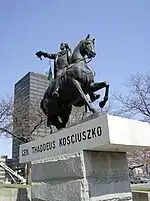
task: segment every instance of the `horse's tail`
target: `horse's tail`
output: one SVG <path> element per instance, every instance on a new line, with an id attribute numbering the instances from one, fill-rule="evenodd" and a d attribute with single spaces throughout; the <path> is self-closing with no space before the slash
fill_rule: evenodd
<path id="1" fill-rule="evenodd" d="M 40 107 L 45 115 L 47 116 L 47 112 L 46 105 L 44 102 L 46 100 L 42 99 L 40 103 Z"/>

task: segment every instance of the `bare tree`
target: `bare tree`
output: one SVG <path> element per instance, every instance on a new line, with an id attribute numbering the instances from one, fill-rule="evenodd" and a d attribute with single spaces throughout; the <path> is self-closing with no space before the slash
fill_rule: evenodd
<path id="1" fill-rule="evenodd" d="M 117 101 L 120 108 L 117 109 L 121 116 L 122 115 L 131 118 L 133 118 L 148 122 L 150 122 L 150 73 L 142 74 L 138 73 L 134 75 L 131 75 L 124 84 L 125 87 L 127 92 L 127 95 L 123 95 L 122 93 L 118 94 L 114 94 L 113 97 Z"/>
<path id="2" fill-rule="evenodd" d="M 0 100 L 0 134 L 3 135 L 1 134 L 6 134 L 7 136 L 12 135 L 12 121 L 13 123 L 12 119 L 13 109 L 13 104 L 12 97 L 8 97 L 2 100 Z"/>
<path id="3" fill-rule="evenodd" d="M 137 119 L 142 121 L 149 122 L 150 122 L 150 73 L 143 74 L 139 73 L 133 75 L 131 75 L 124 84 L 126 90 L 127 92 L 125 96 L 123 93 L 118 93 L 113 95 L 113 99 L 117 102 L 118 108 L 115 108 L 116 112 L 117 115 L 129 118 Z M 141 150 L 137 150 L 136 152 L 128 153 L 129 166 L 132 170 L 138 167 L 146 166 L 146 171 L 148 174 L 148 164 L 150 164 L 150 149 L 143 149 Z"/>
<path id="4" fill-rule="evenodd" d="M 24 108 L 19 105 L 15 105 L 15 111 L 14 108 L 14 102 L 12 97 L 9 97 L 4 100 L 0 100 L 0 131 L 1 135 L 5 135 L 6 137 L 10 137 L 12 136 L 19 140 L 23 142 L 27 142 L 35 138 L 35 133 L 37 129 L 42 127 L 45 126 L 46 119 L 44 115 L 39 106 L 40 101 L 39 101 L 38 97 L 35 102 L 29 105 L 28 105 Z M 37 137 L 41 137 L 40 135 Z"/>
<path id="5" fill-rule="evenodd" d="M 1 136 L 10 137 L 12 137 L 17 141 L 18 145 L 25 143 L 37 138 L 41 137 L 40 132 L 36 132 L 41 128 L 44 127 L 45 129 L 46 118 L 39 106 L 40 102 L 40 98 L 36 97 L 35 96 L 35 101 L 30 102 L 29 100 L 25 101 L 25 98 L 19 97 L 21 99 L 13 101 L 13 97 L 7 97 L 6 99 L 0 100 L 0 132 Z M 29 174 L 31 166 L 30 162 L 26 167 L 27 169 L 26 175 L 27 181 L 27 183 L 30 182 L 29 178 Z"/>

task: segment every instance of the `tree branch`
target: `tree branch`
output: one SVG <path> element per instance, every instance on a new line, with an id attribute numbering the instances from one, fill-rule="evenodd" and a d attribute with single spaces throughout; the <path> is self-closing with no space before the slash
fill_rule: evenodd
<path id="1" fill-rule="evenodd" d="M 136 165 L 132 167 L 129 167 L 130 170 L 132 170 L 136 168 L 139 168 L 144 166 L 144 164 L 140 164 L 142 165 Z"/>

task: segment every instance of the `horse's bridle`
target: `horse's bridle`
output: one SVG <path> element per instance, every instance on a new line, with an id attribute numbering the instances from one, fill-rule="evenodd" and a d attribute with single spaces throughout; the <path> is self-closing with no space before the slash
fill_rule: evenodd
<path id="1" fill-rule="evenodd" d="M 82 58 L 77 60 L 76 62 L 66 66 L 66 70 L 71 68 L 78 63 L 82 61 L 85 61 L 86 64 L 90 62 L 92 59 L 92 58 L 85 57 L 87 58 Z M 85 60 L 90 59 L 87 61 Z"/>

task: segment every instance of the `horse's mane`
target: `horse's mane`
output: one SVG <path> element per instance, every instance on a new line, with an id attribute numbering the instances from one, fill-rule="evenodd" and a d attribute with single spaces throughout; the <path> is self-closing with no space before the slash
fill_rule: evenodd
<path id="1" fill-rule="evenodd" d="M 85 40 L 83 40 L 79 41 L 79 42 L 74 49 L 73 52 L 74 53 L 84 41 Z"/>
<path id="2" fill-rule="evenodd" d="M 77 53 L 79 53 L 79 49 L 84 41 L 85 40 L 83 40 L 79 41 L 79 42 L 74 49 L 72 55 L 72 59 L 74 62 L 76 55 L 77 57 Z"/>

